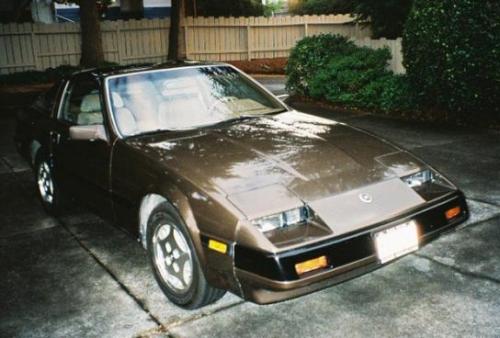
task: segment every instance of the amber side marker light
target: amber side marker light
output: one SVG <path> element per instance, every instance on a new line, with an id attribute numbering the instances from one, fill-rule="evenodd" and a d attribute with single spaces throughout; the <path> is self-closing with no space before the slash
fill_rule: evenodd
<path id="1" fill-rule="evenodd" d="M 450 220 L 456 217 L 457 216 L 461 213 L 461 207 L 459 206 L 457 206 L 450 209 L 445 212 L 445 216 L 447 220 Z"/>
<path id="2" fill-rule="evenodd" d="M 226 244 L 216 240 L 212 239 L 210 239 L 208 243 L 208 248 L 212 250 L 216 251 L 223 254 L 227 253 L 227 246 Z"/>
<path id="3" fill-rule="evenodd" d="M 300 275 L 311 271 L 327 267 L 328 266 L 328 262 L 326 256 L 320 256 L 320 257 L 295 264 L 295 268 L 296 272 Z"/>

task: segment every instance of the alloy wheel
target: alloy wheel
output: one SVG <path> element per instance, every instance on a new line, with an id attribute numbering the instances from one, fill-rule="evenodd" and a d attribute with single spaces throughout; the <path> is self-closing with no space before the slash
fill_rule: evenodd
<path id="1" fill-rule="evenodd" d="M 176 227 L 170 224 L 163 224 L 157 227 L 152 239 L 154 256 L 154 262 L 162 278 L 168 286 L 177 292 L 183 293 L 187 291 L 191 285 L 193 280 L 193 258 L 186 239 L 180 230 Z"/>
<path id="2" fill-rule="evenodd" d="M 45 160 L 38 166 L 37 179 L 38 187 L 40 195 L 43 201 L 49 204 L 52 204 L 54 200 L 54 184 L 52 175 L 49 164 Z"/>

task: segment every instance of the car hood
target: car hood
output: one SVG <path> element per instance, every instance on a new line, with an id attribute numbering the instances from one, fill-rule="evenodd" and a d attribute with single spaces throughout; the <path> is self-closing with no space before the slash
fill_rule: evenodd
<path id="1" fill-rule="evenodd" d="M 407 153 L 398 149 L 386 142 L 356 129 L 335 121 L 293 111 L 276 115 L 266 116 L 188 132 L 159 134 L 129 139 L 128 143 L 168 170 L 187 179 L 208 194 L 215 192 L 225 194 L 232 203 L 248 216 L 254 217 L 302 202 L 313 202 L 379 182 L 386 181 L 420 170 L 424 164 Z"/>

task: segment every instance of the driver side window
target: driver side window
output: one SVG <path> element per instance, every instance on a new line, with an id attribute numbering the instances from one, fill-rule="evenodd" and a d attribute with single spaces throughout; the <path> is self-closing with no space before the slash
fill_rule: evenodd
<path id="1" fill-rule="evenodd" d="M 103 116 L 99 92 L 97 81 L 89 78 L 70 82 L 64 96 L 63 103 L 59 118 L 74 125 L 97 125 L 103 123 Z"/>

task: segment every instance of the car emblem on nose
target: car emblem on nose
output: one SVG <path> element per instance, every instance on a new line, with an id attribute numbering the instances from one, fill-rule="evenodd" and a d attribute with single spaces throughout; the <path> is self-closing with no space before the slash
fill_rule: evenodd
<path id="1" fill-rule="evenodd" d="M 360 193 L 362 194 L 358 194 L 360 195 L 358 196 L 361 201 L 365 203 L 371 203 L 373 201 L 373 197 L 368 193 Z"/>

